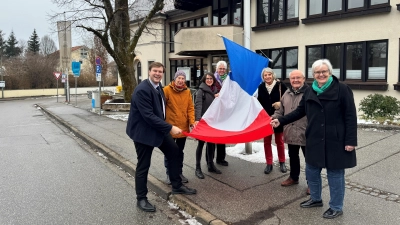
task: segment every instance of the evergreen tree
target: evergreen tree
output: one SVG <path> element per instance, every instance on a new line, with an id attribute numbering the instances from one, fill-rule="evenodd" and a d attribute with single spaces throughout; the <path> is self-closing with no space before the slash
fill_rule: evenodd
<path id="1" fill-rule="evenodd" d="M 12 57 L 19 56 L 21 53 L 21 49 L 17 46 L 18 42 L 15 37 L 14 32 L 12 31 L 6 43 L 5 50 L 5 56 L 9 58 Z"/>
<path id="2" fill-rule="evenodd" d="M 4 38 L 3 39 L 4 33 L 3 35 L 2 30 L 0 30 L 0 60 L 4 54 L 5 49 L 6 45 Z"/>
<path id="3" fill-rule="evenodd" d="M 34 54 L 38 53 L 40 48 L 39 38 L 36 32 L 36 29 L 34 29 L 33 33 L 28 41 L 28 51 Z"/>

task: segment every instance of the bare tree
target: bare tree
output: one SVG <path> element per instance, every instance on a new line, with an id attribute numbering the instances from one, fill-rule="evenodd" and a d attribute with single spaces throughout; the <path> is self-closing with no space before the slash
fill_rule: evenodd
<path id="1" fill-rule="evenodd" d="M 75 27 L 83 29 L 92 33 L 100 39 L 103 45 L 109 54 L 114 60 L 117 66 L 121 79 L 124 92 L 125 90 L 124 98 L 126 102 L 129 102 L 133 91 L 137 84 L 134 74 L 135 72 L 134 67 L 135 49 L 141 35 L 151 21 L 153 16 L 164 8 L 164 0 L 149 0 L 147 1 L 151 7 L 149 11 L 142 18 L 137 29 L 134 31 L 131 37 L 129 10 L 135 7 L 133 0 L 77 0 L 73 1 L 67 0 L 51 0 L 61 8 L 65 9 L 65 13 L 56 14 L 53 18 L 55 20 L 63 20 L 65 15 L 67 20 L 70 20 Z"/>
<path id="2" fill-rule="evenodd" d="M 46 56 L 55 52 L 57 49 L 55 42 L 47 35 L 45 35 L 45 36 L 41 38 L 40 45 L 40 52 L 41 54 Z"/>

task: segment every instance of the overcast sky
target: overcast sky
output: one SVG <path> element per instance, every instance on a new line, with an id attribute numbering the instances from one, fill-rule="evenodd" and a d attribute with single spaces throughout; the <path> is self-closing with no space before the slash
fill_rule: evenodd
<path id="1" fill-rule="evenodd" d="M 51 2 L 51 0 L 11 0 L 2 2 L 0 9 L 0 29 L 4 35 L 4 38 L 7 40 L 12 30 L 13 31 L 18 42 L 22 39 L 27 42 L 35 29 L 40 39 L 47 34 L 56 44 L 58 49 L 58 36 L 56 32 L 56 24 L 52 24 L 49 20 L 49 14 L 53 14 L 56 12 L 63 12 L 63 9 L 58 9 L 56 5 Z M 81 44 L 79 39 L 74 37 L 72 32 L 72 46 L 76 46 Z"/>

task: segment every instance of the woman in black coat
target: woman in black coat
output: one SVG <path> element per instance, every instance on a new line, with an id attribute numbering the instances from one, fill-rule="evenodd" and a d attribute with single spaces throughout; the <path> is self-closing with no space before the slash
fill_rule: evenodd
<path id="1" fill-rule="evenodd" d="M 208 72 L 202 77 L 201 82 L 199 89 L 196 94 L 195 101 L 195 119 L 196 123 L 198 122 L 207 110 L 217 95 L 218 90 L 215 85 L 217 81 L 213 73 Z M 221 171 L 216 168 L 213 162 L 214 155 L 215 151 L 215 143 L 207 143 L 206 152 L 207 161 L 208 167 L 208 171 L 218 174 L 221 174 Z M 202 172 L 200 164 L 201 161 L 202 151 L 205 141 L 198 140 L 198 145 L 196 151 L 196 167 L 195 174 L 199 179 L 204 179 L 204 175 Z"/>
<path id="2" fill-rule="evenodd" d="M 280 99 L 287 89 L 284 83 L 277 80 L 274 71 L 268 67 L 263 69 L 261 73 L 261 77 L 263 81 L 259 86 L 257 90 L 257 98 L 260 103 L 268 114 L 270 116 L 274 115 L 275 110 L 280 108 Z M 285 150 L 283 138 L 283 126 L 278 126 L 280 127 L 274 128 L 275 141 L 277 149 L 281 172 L 286 174 L 287 170 L 285 164 Z M 269 174 L 273 168 L 273 158 L 271 142 L 272 140 L 272 135 L 271 135 L 264 138 L 264 149 L 266 160 L 267 165 L 264 171 L 265 174 Z"/>
<path id="3" fill-rule="evenodd" d="M 307 88 L 299 105 L 295 111 L 278 119 L 274 119 L 271 123 L 274 126 L 285 125 L 301 118 L 306 115 L 308 119 L 308 123 L 306 131 L 306 173 L 311 195 L 310 199 L 301 203 L 300 206 L 304 208 L 317 207 L 323 207 L 321 196 L 322 184 L 320 173 L 322 168 L 326 168 L 330 192 L 330 200 L 329 204 L 330 208 L 323 214 L 323 218 L 334 218 L 343 214 L 342 210 L 345 190 L 345 169 L 355 167 L 356 165 L 356 159 L 355 146 L 357 146 L 357 118 L 355 105 L 352 90 L 346 85 L 340 82 L 336 77 L 332 75 L 332 66 L 328 59 L 320 59 L 313 63 L 312 70 L 315 79 L 311 88 Z"/>

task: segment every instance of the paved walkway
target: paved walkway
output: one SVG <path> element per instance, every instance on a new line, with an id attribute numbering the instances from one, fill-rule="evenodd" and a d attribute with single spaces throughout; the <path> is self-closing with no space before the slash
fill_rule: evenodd
<path id="1" fill-rule="evenodd" d="M 223 174 L 208 173 L 204 158 L 201 165 L 207 178 L 200 180 L 195 175 L 195 150 L 198 143 L 194 140 L 188 140 L 186 146 L 183 173 L 189 180 L 188 186 L 198 189 L 198 194 L 192 196 L 170 195 L 171 187 L 164 184 L 165 176 L 165 169 L 163 165 L 163 155 L 157 148 L 153 154 L 149 178 L 149 188 L 164 197 L 172 200 L 193 215 L 203 224 L 312 224 L 400 224 L 400 132 L 395 130 L 387 131 L 372 129 L 358 128 L 358 141 L 359 145 L 357 149 L 358 166 L 346 171 L 346 192 L 343 216 L 332 220 L 323 219 L 322 214 L 329 206 L 329 189 L 325 178 L 323 182 L 323 195 L 324 207 L 320 208 L 303 209 L 299 207 L 300 202 L 309 198 L 305 193 L 307 187 L 304 177 L 304 167 L 300 176 L 300 184 L 289 187 L 281 187 L 280 183 L 287 178 L 288 174 L 282 174 L 276 165 L 271 174 L 267 175 L 263 173 L 266 164 L 254 163 L 227 156 L 228 168 L 217 165 Z M 84 96 L 79 96 L 77 104 L 71 100 L 71 104 L 57 103 L 55 98 L 48 100 L 38 100 L 38 104 L 47 113 L 51 115 L 94 148 L 103 153 L 111 160 L 133 174 L 136 167 L 136 155 L 133 143 L 125 133 L 126 122 L 107 118 L 104 114 L 118 114 L 118 112 L 106 112 L 101 116 L 90 111 L 91 100 Z M 136 207 L 134 202 L 131 207 Z"/>

